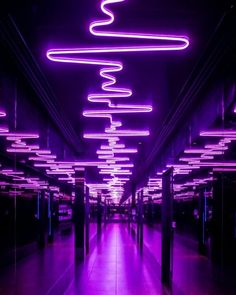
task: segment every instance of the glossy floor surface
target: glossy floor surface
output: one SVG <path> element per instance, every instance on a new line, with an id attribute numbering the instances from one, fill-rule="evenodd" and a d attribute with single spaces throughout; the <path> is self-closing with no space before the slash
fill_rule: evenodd
<path id="1" fill-rule="evenodd" d="M 142 253 L 138 248 L 134 236 L 125 223 L 111 223 L 102 227 L 102 232 L 100 236 L 96 236 L 96 225 L 91 226 L 91 237 L 90 241 L 91 249 L 90 253 L 83 263 L 75 263 L 74 256 L 74 245 L 73 234 L 66 236 L 59 236 L 53 244 L 38 252 L 20 261 L 14 266 L 10 267 L 1 274 L 0 281 L 0 295 L 10 295 L 14 294 L 21 295 L 25 294 L 44 295 L 55 295 L 59 294 L 72 295 L 76 294 L 91 295 L 97 295 L 101 294 L 108 295 L 122 295 L 135 294 L 140 295 L 175 294 L 179 295 L 224 294 L 231 294 L 230 290 L 222 291 L 213 278 L 208 259 L 198 255 L 192 246 L 190 242 L 185 240 L 178 236 L 175 237 L 173 287 L 171 292 L 162 287 L 160 280 L 160 264 L 161 246 L 160 233 L 157 228 L 144 227 L 144 245 Z"/>
<path id="2" fill-rule="evenodd" d="M 236 289 L 235 270 L 221 272 L 212 264 L 210 259 L 205 256 L 198 254 L 198 245 L 197 241 L 188 235 L 175 232 L 173 242 L 173 273 L 172 294 L 195 295 L 232 295 L 236 294 Z M 161 234 L 159 226 L 144 226 L 144 238 L 146 250 L 150 252 L 159 265 L 161 265 Z"/>

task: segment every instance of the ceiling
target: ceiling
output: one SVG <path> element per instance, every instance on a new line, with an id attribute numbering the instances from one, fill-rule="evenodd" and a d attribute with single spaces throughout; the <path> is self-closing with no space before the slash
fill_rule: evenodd
<path id="1" fill-rule="evenodd" d="M 114 120 L 122 121 L 123 129 L 149 131 L 149 136 L 122 137 L 119 142 L 129 148 L 137 149 L 137 153 L 123 156 L 129 156 L 134 167 L 130 171 L 136 171 L 142 162 L 151 152 L 158 135 L 166 124 L 166 120 L 179 100 L 181 92 L 201 59 L 204 55 L 211 39 L 217 29 L 228 6 L 227 2 L 203 1 L 178 1 L 168 0 L 164 1 L 146 0 L 145 4 L 140 0 L 128 0 L 108 5 L 115 15 L 115 22 L 105 28 L 115 32 L 131 32 L 135 33 L 187 36 L 189 40 L 189 46 L 183 50 L 175 51 L 104 53 L 99 58 L 121 62 L 124 68 L 118 73 L 114 73 L 119 87 L 132 89 L 133 96 L 124 98 L 116 98 L 111 101 L 115 104 L 123 104 L 148 105 L 152 106 L 152 112 L 129 114 L 120 114 L 113 116 Z M 53 1 L 11 1 L 3 14 L 2 19 L 10 15 L 17 27 L 40 72 L 44 76 L 56 104 L 55 108 L 60 114 L 59 120 L 66 128 L 70 126 L 70 135 L 73 139 L 73 156 L 63 157 L 63 161 L 98 161 L 96 152 L 102 144 L 106 144 L 107 140 L 84 139 L 84 134 L 90 132 L 102 133 L 110 124 L 108 118 L 87 118 L 82 115 L 84 111 L 89 109 L 97 110 L 103 107 L 107 108 L 105 103 L 90 103 L 87 98 L 88 94 L 101 92 L 102 79 L 99 75 L 100 66 L 93 66 L 85 64 L 73 64 L 54 62 L 48 59 L 46 55 L 47 51 L 53 48 L 95 48 L 108 47 L 153 45 L 152 41 L 133 40 L 103 36 L 94 36 L 88 31 L 91 21 L 105 19 L 100 7 L 100 1 L 90 0 L 79 0 Z M 101 182 L 103 177 L 99 175 L 97 167 L 89 167 L 87 182 Z M 52 112 L 46 114 L 55 122 L 55 118 Z M 57 124 L 57 132 L 61 131 Z M 53 148 L 57 155 L 57 147 Z M 78 58 L 74 53 L 73 58 Z M 68 138 L 64 133 L 63 138 Z"/>

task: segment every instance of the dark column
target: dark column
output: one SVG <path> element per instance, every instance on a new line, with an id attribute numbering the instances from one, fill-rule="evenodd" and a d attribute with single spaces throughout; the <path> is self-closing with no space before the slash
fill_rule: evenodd
<path id="1" fill-rule="evenodd" d="M 90 253 L 89 252 L 89 220 L 90 216 L 88 215 L 90 215 L 89 196 L 89 189 L 86 185 L 86 206 L 85 210 L 86 214 L 85 213 L 86 229 L 86 254 Z"/>
<path id="2" fill-rule="evenodd" d="M 140 239 L 140 192 L 138 192 L 137 197 L 137 242 L 139 245 Z"/>
<path id="3" fill-rule="evenodd" d="M 236 187 L 235 185 L 236 175 L 232 173 L 228 172 L 221 173 L 221 172 L 214 173 L 214 177 L 215 181 L 213 183 L 213 201 L 212 224 L 212 236 L 211 241 L 212 255 L 212 259 L 216 264 L 222 268 L 226 266 L 234 265 L 236 262 L 236 256 L 235 252 L 236 246 Z"/>
<path id="4" fill-rule="evenodd" d="M 74 207 L 75 237 L 75 258 L 79 260 L 83 260 L 84 256 L 84 232 L 85 214 L 84 193 L 84 184 L 85 180 L 84 175 L 84 169 L 80 168 L 82 169 L 79 169 L 75 170 L 75 196 Z"/>
<path id="5" fill-rule="evenodd" d="M 206 190 L 205 188 L 201 188 L 199 192 L 199 198 L 198 203 L 199 201 L 198 210 L 199 215 L 198 226 L 198 250 L 200 254 L 206 254 L 206 240 L 207 242 L 206 235 L 206 217 L 207 219 L 206 213 L 207 215 L 206 204 L 207 201 L 206 196 Z"/>
<path id="6" fill-rule="evenodd" d="M 153 204 L 152 197 L 150 196 L 148 197 L 147 212 L 147 218 L 149 223 L 152 223 L 153 221 Z"/>
<path id="7" fill-rule="evenodd" d="M 54 237 L 53 232 L 53 192 L 49 191 L 48 192 L 48 240 L 49 242 L 53 242 L 53 235 Z"/>
<path id="8" fill-rule="evenodd" d="M 132 184 L 132 190 L 131 205 L 131 220 L 133 223 L 136 219 L 136 185 L 134 184 Z"/>
<path id="9" fill-rule="evenodd" d="M 38 227 L 38 244 L 39 248 L 44 248 L 45 246 L 45 227 L 46 223 L 45 219 L 46 215 L 45 208 L 46 210 L 45 201 L 45 191 L 43 190 L 38 192 L 37 201 L 37 209 Z"/>
<path id="10" fill-rule="evenodd" d="M 161 211 L 162 219 L 162 281 L 166 286 L 171 286 L 172 274 L 172 263 L 173 241 L 173 232 L 172 228 L 173 210 L 173 170 L 174 169 L 170 168 L 163 174 L 162 179 L 162 213 Z"/>
<path id="11" fill-rule="evenodd" d="M 101 234 L 102 220 L 102 212 L 101 197 L 101 192 L 98 192 L 97 197 L 97 232 L 99 236 Z"/>
<path id="12" fill-rule="evenodd" d="M 106 225 L 107 219 L 107 200 L 105 196 L 104 203 L 104 222 Z"/>
<path id="13" fill-rule="evenodd" d="M 139 212 L 138 216 L 139 222 L 139 245 L 141 250 L 143 247 L 143 191 L 144 190 L 140 191 L 139 196 Z"/>
<path id="14" fill-rule="evenodd" d="M 132 184 L 132 194 L 131 207 L 134 208 L 135 208 L 136 198 L 136 188 L 135 184 Z"/>
<path id="15" fill-rule="evenodd" d="M 131 205 L 130 200 L 129 198 L 127 207 L 128 221 L 128 229 L 130 230 L 131 215 Z"/>

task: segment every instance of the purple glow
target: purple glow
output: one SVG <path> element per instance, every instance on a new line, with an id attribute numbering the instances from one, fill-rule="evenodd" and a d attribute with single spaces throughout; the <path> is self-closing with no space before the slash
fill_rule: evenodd
<path id="1" fill-rule="evenodd" d="M 110 133 L 86 133 L 84 134 L 84 138 L 91 139 L 108 139 L 112 137 L 128 137 L 145 136 L 149 136 L 149 131 L 145 131 L 127 130 L 121 130 L 123 131 L 118 131 Z"/>
<path id="2" fill-rule="evenodd" d="M 11 169 L 4 169 L 0 171 L 0 173 L 7 176 L 22 175 L 25 173 L 20 171 L 15 171 Z"/>
<path id="3" fill-rule="evenodd" d="M 9 132 L 8 128 L 3 126 L 0 126 L 0 136 L 5 134 Z M 4 111 L 0 111 L 0 118 L 6 117 L 6 112 Z"/>
<path id="4" fill-rule="evenodd" d="M 107 154 L 122 153 L 137 153 L 137 149 L 131 149 L 126 148 L 122 149 L 115 149 L 107 150 L 109 149 L 103 150 L 97 150 L 97 154 Z"/>
<path id="5" fill-rule="evenodd" d="M 2 135 L 5 136 L 7 135 L 7 138 L 6 139 L 10 141 L 15 141 L 25 139 L 38 139 L 39 137 L 39 135 L 38 134 L 28 133 L 16 133 L 12 132 L 14 133 L 9 132 L 8 134 L 4 134 Z M 0 136 L 2 136 L 1 133 Z"/>
<path id="6" fill-rule="evenodd" d="M 197 165 L 204 167 L 236 167 L 236 162 L 200 162 L 202 163 L 198 162 Z"/>
<path id="7" fill-rule="evenodd" d="M 220 151 L 224 150 L 227 150 L 228 148 L 229 147 L 225 146 L 225 143 L 219 142 L 219 144 L 211 144 L 205 145 L 206 150 L 207 149 L 216 150 L 222 150 Z"/>
<path id="8" fill-rule="evenodd" d="M 213 168 L 213 171 L 218 172 L 236 172 L 236 168 Z"/>
<path id="9" fill-rule="evenodd" d="M 232 137 L 234 140 L 236 136 L 236 131 L 234 130 L 214 130 L 212 131 L 208 131 L 200 132 L 200 136 L 218 137 L 229 138 L 227 137 Z"/>
<path id="10" fill-rule="evenodd" d="M 228 149 L 226 148 L 227 149 L 219 148 L 218 146 L 218 148 L 214 150 L 212 149 L 188 149 L 184 150 L 184 153 L 191 154 L 196 154 L 213 155 L 220 155 L 224 153 L 224 150 Z"/>
<path id="11" fill-rule="evenodd" d="M 35 152 L 27 148 L 23 149 L 22 148 L 20 149 L 13 148 L 9 148 L 8 147 L 7 152 L 14 153 L 35 153 Z"/>
<path id="12" fill-rule="evenodd" d="M 0 111 L 0 117 L 6 117 L 6 112 L 4 111 Z"/>
<path id="13" fill-rule="evenodd" d="M 39 155 L 36 157 L 29 157 L 29 160 L 36 161 L 47 161 L 51 159 L 51 160 L 56 158 L 56 155 L 52 155 L 48 154 L 50 155 L 46 154 L 48 155 Z"/>
<path id="14" fill-rule="evenodd" d="M 132 94 L 132 90 L 127 88 L 115 87 L 116 81 L 115 74 L 123 70 L 123 65 L 120 61 L 98 58 L 99 54 L 138 52 L 175 51 L 186 49 L 189 45 L 189 39 L 185 36 L 158 34 L 149 34 L 134 32 L 118 32 L 101 30 L 101 28 L 111 25 L 115 19 L 114 13 L 108 7 L 110 4 L 124 2 L 124 0 L 103 0 L 100 5 L 101 10 L 105 15 L 105 19 L 91 22 L 89 29 L 90 33 L 95 36 L 114 38 L 118 38 L 126 40 L 145 40 L 146 44 L 131 46 L 126 45 L 120 46 L 115 46 L 84 48 L 75 48 L 53 49 L 47 51 L 47 58 L 52 61 L 66 63 L 94 65 L 100 67 L 99 75 L 106 81 L 101 84 L 102 92 L 88 95 L 88 102 L 107 104 L 107 108 L 103 109 L 89 110 L 83 112 L 84 117 L 109 119 L 110 127 L 105 129 L 103 133 L 85 133 L 83 138 L 90 139 L 108 140 L 108 145 L 103 145 L 97 150 L 98 158 L 106 160 L 104 163 L 81 162 L 81 166 L 97 166 L 100 170 L 99 174 L 109 174 L 114 177 L 117 174 L 133 174 L 128 170 L 121 170 L 121 168 L 130 167 L 134 166 L 131 164 L 116 164 L 117 161 L 129 161 L 129 157 L 113 157 L 117 153 L 136 153 L 138 149 L 129 149 L 123 144 L 119 144 L 120 137 L 133 137 L 148 136 L 150 131 L 144 130 L 128 130 L 122 129 L 122 122 L 114 119 L 112 115 L 120 114 L 143 113 L 147 113 L 152 111 L 152 106 L 148 105 L 118 104 L 113 104 L 112 99 L 117 98 L 129 98 Z M 79 162 L 75 162 L 72 166 L 80 166 Z M 53 168 L 56 162 L 52 162 L 49 167 Z"/>

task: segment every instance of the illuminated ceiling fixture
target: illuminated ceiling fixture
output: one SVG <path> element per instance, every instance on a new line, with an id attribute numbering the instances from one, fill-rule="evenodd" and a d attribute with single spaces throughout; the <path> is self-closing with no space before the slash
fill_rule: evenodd
<path id="1" fill-rule="evenodd" d="M 215 137 L 229 138 L 233 138 L 231 139 L 234 140 L 236 139 L 236 131 L 234 130 L 224 130 L 220 129 L 222 130 L 218 130 L 206 131 L 200 132 L 200 136 Z"/>
<path id="2" fill-rule="evenodd" d="M 106 37 L 111 39 L 136 40 L 137 45 L 102 46 L 98 47 L 74 48 L 60 48 L 48 50 L 46 54 L 49 60 L 56 62 L 78 64 L 94 65 L 100 68 L 99 74 L 104 80 L 101 86 L 101 92 L 97 93 L 90 93 L 88 96 L 88 102 L 106 104 L 108 107 L 101 109 L 90 109 L 83 112 L 84 117 L 101 118 L 108 119 L 110 126 L 100 133 L 95 132 L 85 133 L 83 138 L 104 140 L 108 142 L 108 145 L 102 144 L 97 153 L 99 157 L 107 160 L 113 158 L 115 164 L 119 160 L 114 157 L 114 153 L 135 153 L 137 150 L 126 148 L 125 144 L 119 143 L 121 137 L 132 137 L 149 136 L 149 130 L 131 130 L 122 128 L 122 121 L 115 119 L 114 116 L 118 114 L 147 113 L 152 111 L 152 106 L 148 105 L 122 104 L 114 103 L 113 99 L 121 98 L 124 99 L 132 96 L 132 90 L 128 88 L 123 88 L 116 85 L 116 74 L 123 70 L 123 63 L 117 60 L 98 57 L 102 54 L 103 56 L 112 53 L 128 53 L 170 51 L 177 51 L 186 49 L 189 45 L 189 39 L 185 36 L 160 34 L 149 34 L 134 32 L 119 32 L 105 30 L 109 25 L 113 24 L 115 17 L 114 13 L 110 9 L 110 5 L 116 3 L 123 2 L 126 0 L 103 0 L 100 5 L 101 10 L 105 15 L 104 19 L 94 21 L 90 24 L 89 29 L 90 33 L 95 36 Z M 100 170 L 100 174 L 110 174 L 113 178 L 117 174 L 133 174 L 129 171 Z M 108 150 L 109 152 L 104 152 L 101 150 Z"/>

